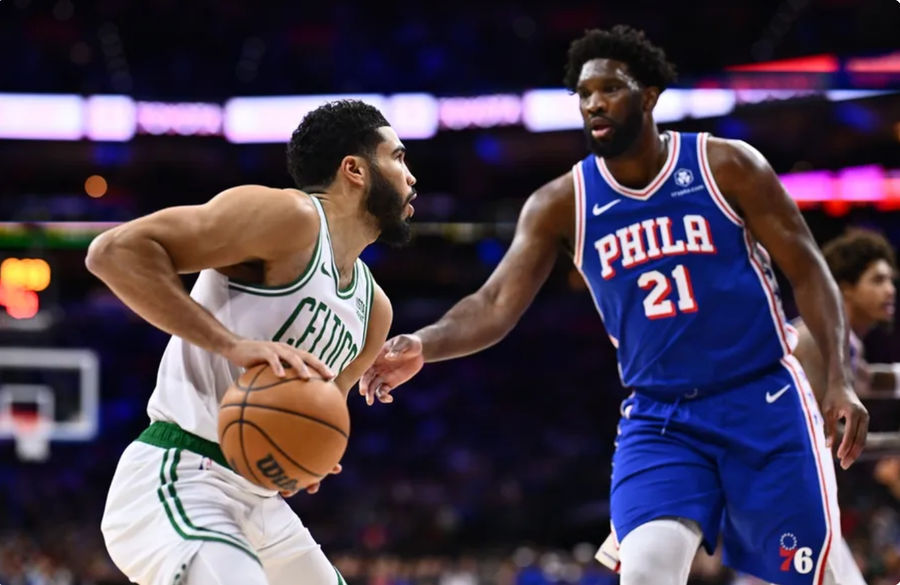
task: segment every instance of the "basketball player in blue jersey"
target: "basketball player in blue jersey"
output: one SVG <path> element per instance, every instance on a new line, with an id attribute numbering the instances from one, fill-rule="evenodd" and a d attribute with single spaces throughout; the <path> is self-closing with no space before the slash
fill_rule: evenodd
<path id="1" fill-rule="evenodd" d="M 882 235 L 866 230 L 856 229 L 824 245 L 823 253 L 826 263 L 840 290 L 849 332 L 849 359 L 857 390 L 865 397 L 878 398 L 889 398 L 898 394 L 896 371 L 900 368 L 900 364 L 868 364 L 864 358 L 862 338 L 877 327 L 892 327 L 894 317 L 896 290 L 894 283 L 896 268 L 894 251 Z M 827 382 L 827 373 L 821 354 L 809 329 L 800 318 L 791 323 L 797 332 L 789 336 L 795 340 L 793 354 L 802 365 L 819 405 L 823 399 Z M 842 571 L 838 582 L 842 585 L 866 585 L 846 540 L 834 542 L 835 549 L 832 554 L 842 556 Z M 900 448 L 900 432 L 868 432 L 866 446 L 868 451 Z M 604 543 L 597 555 L 597 560 L 616 571 L 619 564 L 617 544 L 611 535 Z"/>
<path id="2" fill-rule="evenodd" d="M 468 355 L 496 343 L 512 329 L 550 272 L 560 247 L 566 249 L 583 275 L 618 355 L 622 383 L 634 391 L 622 405 L 611 491 L 612 524 L 620 542 L 622 585 L 684 585 L 697 547 L 713 550 L 721 533 L 728 565 L 780 585 L 818 585 L 834 581 L 832 542 L 841 535 L 824 427 L 831 438 L 838 419 L 845 419 L 847 431 L 837 451 L 843 468 L 851 465 L 864 446 L 869 417 L 853 391 L 846 353 L 846 329 L 837 289 L 799 212 L 762 155 L 745 143 L 696 134 L 658 131 L 651 114 L 660 94 L 676 76 L 664 53 L 633 28 L 618 26 L 610 30 L 591 30 L 570 46 L 565 85 L 578 96 L 591 155 L 528 197 L 510 249 L 486 283 L 429 327 L 388 340 L 372 367 L 362 377 L 360 389 L 369 401 L 392 402 L 391 391 L 429 362 Z M 822 354 L 827 373 L 823 418 L 800 366 L 792 356 L 770 255 L 789 279 L 802 314 Z"/>

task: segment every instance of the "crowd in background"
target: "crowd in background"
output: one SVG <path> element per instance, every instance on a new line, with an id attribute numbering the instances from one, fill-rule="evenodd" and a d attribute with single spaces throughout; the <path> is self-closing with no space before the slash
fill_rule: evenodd
<path id="1" fill-rule="evenodd" d="M 569 42 L 586 28 L 623 22 L 640 24 L 667 51 L 688 78 L 702 78 L 729 65 L 819 53 L 855 54 L 896 49 L 897 16 L 890 2 L 860 4 L 851 0 L 768 0 L 757 3 L 698 2 L 691 5 L 648 1 L 600 4 L 584 0 L 563 0 L 551 3 L 501 1 L 488 3 L 469 1 L 440 4 L 405 1 L 374 4 L 344 0 L 320 4 L 305 2 L 279 2 L 251 6 L 239 0 L 199 1 L 186 6 L 171 0 L 153 0 L 137 4 L 121 0 L 82 3 L 69 0 L 9 0 L 0 7 L 0 52 L 18 57 L 5 63 L 1 90 L 34 92 L 121 93 L 145 99 L 203 99 L 218 101 L 227 96 L 370 91 L 379 92 L 427 91 L 447 96 L 561 86 L 562 59 Z"/>

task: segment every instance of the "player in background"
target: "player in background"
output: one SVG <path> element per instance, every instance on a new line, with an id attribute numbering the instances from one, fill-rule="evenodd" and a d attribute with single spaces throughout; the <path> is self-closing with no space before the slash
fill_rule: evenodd
<path id="1" fill-rule="evenodd" d="M 613 468 L 611 503 L 614 528 L 621 542 L 622 585 L 685 585 L 694 554 L 701 544 L 711 551 L 722 532 L 726 564 L 781 585 L 810 585 L 833 581 L 832 541 L 840 535 L 833 469 L 822 460 L 830 457 L 822 427 L 831 438 L 838 419 L 845 419 L 847 431 L 837 451 L 843 467 L 851 465 L 863 448 L 869 416 L 854 393 L 845 352 L 846 331 L 838 291 L 799 211 L 764 157 L 746 143 L 696 134 L 658 131 L 652 113 L 660 94 L 675 78 L 674 68 L 640 31 L 619 25 L 611 30 L 591 30 L 571 44 L 564 83 L 578 96 L 590 155 L 531 195 L 523 207 L 511 247 L 484 286 L 455 305 L 436 323 L 388 341 L 359 384 L 368 401 L 391 402 L 391 391 L 417 373 L 424 363 L 461 357 L 491 346 L 510 332 L 547 277 L 562 247 L 583 275 L 617 353 L 623 385 L 635 391 L 623 404 Z M 789 346 L 770 255 L 791 282 L 799 308 L 825 359 L 827 377 L 822 416 Z"/>
<path id="2" fill-rule="evenodd" d="M 405 148 L 381 113 L 370 105 L 350 100 L 329 103 L 309 113 L 295 130 L 288 146 L 288 167 L 297 189 L 244 185 L 225 190 L 203 205 L 172 207 L 126 223 L 101 234 L 91 243 L 85 263 L 125 304 L 150 323 L 172 335 L 160 364 L 156 386 L 147 406 L 151 424 L 122 454 L 108 497 L 101 527 L 111 558 L 131 580 L 142 585 L 250 585 L 343 584 L 342 579 L 303 524 L 278 493 L 256 486 L 230 470 L 217 442 L 217 418 L 221 397 L 245 368 L 265 362 L 281 377 L 289 365 L 302 380 L 314 375 L 332 378 L 345 396 L 372 361 L 387 336 L 392 317 L 390 302 L 358 255 L 376 239 L 399 245 L 408 240 L 415 180 L 405 163 Z M 189 296 L 178 274 L 200 272 Z"/>
<path id="3" fill-rule="evenodd" d="M 862 339 L 877 327 L 893 327 L 896 293 L 895 282 L 897 272 L 894 251 L 884 237 L 871 231 L 855 229 L 827 243 L 823 248 L 823 254 L 830 270 L 840 289 L 849 326 L 849 340 L 850 362 L 856 381 L 857 393 L 866 398 L 900 398 L 900 363 L 884 364 L 870 364 L 865 361 Z M 798 332 L 798 344 L 794 353 L 803 364 L 818 401 L 823 398 L 825 382 L 822 357 L 807 326 L 799 320 L 794 324 Z"/>
<path id="4" fill-rule="evenodd" d="M 854 229 L 824 245 L 823 253 L 828 266 L 840 289 L 849 326 L 850 365 L 855 376 L 857 391 L 862 397 L 871 399 L 900 398 L 900 363 L 884 364 L 868 364 L 865 358 L 862 339 L 877 327 L 892 328 L 895 314 L 897 268 L 894 250 L 884 236 L 868 230 Z M 794 353 L 803 366 L 817 399 L 821 401 L 824 393 L 825 377 L 823 360 L 808 328 L 800 319 L 794 323 L 798 333 L 797 344 Z M 875 472 L 876 478 L 896 494 L 900 479 L 899 458 L 889 457 L 878 461 Z M 874 451 L 900 449 L 900 432 L 868 432 L 867 448 Z M 847 545 L 844 541 L 841 546 L 850 559 L 844 563 L 845 579 L 841 584 L 864 585 L 864 581 L 853 561 Z"/>

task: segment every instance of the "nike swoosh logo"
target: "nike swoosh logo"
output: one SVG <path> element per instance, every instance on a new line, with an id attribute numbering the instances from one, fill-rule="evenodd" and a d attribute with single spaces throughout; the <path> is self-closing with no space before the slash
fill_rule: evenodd
<path id="1" fill-rule="evenodd" d="M 324 264 L 321 265 L 321 270 L 323 274 L 324 274 L 330 278 L 331 276 L 331 275 L 326 269 Z"/>
<path id="2" fill-rule="evenodd" d="M 790 388 L 790 385 L 786 385 L 774 394 L 767 392 L 764 398 L 768 404 L 774 403 L 777 400 Z"/>
<path id="3" fill-rule="evenodd" d="M 621 201 L 621 199 L 616 199 L 602 206 L 595 203 L 592 210 L 594 216 L 597 216 L 603 213 Z"/>

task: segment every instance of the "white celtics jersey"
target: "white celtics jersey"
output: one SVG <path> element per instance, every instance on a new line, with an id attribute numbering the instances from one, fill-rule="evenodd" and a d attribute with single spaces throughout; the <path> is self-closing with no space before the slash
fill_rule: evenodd
<path id="1" fill-rule="evenodd" d="M 312 198 L 320 217 L 319 235 L 312 258 L 303 274 L 292 283 L 274 287 L 239 283 L 212 269 L 201 272 L 190 294 L 192 298 L 207 309 L 232 332 L 246 339 L 280 341 L 310 352 L 325 363 L 337 374 L 355 358 L 364 346 L 373 296 L 374 283 L 370 271 L 360 259 L 356 260 L 350 285 L 344 291 L 340 289 L 326 217 L 319 200 Z M 222 395 L 241 373 L 241 369 L 227 361 L 223 356 L 204 350 L 173 335 L 167 346 L 161 361 L 156 386 L 148 404 L 150 420 L 173 422 L 184 430 L 217 443 L 217 416 Z"/>

